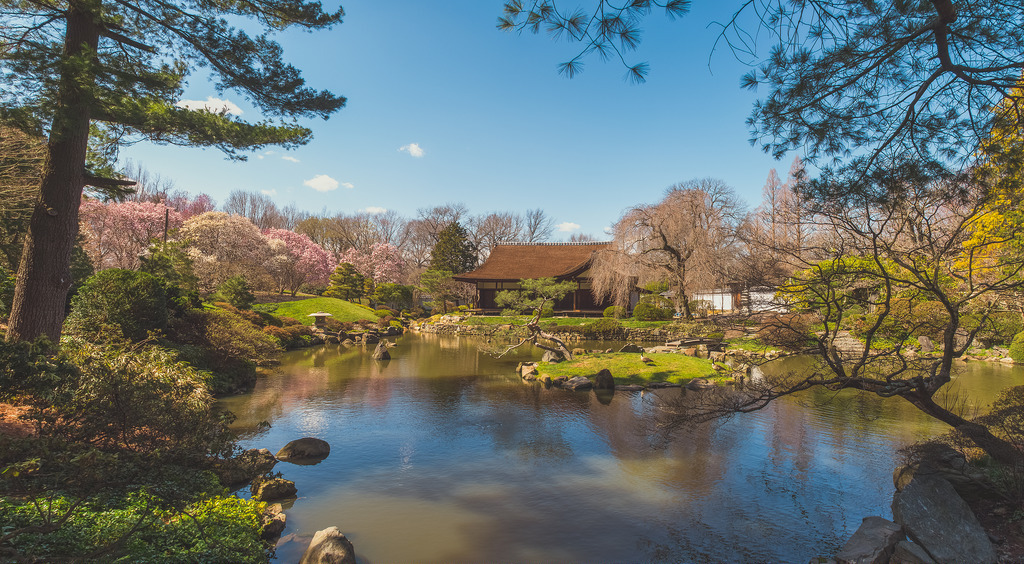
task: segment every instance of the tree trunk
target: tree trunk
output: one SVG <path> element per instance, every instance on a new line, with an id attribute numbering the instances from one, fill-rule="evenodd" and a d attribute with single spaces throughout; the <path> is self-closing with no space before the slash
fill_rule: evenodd
<path id="1" fill-rule="evenodd" d="M 1024 453 L 1008 442 L 994 435 L 984 426 L 967 420 L 938 405 L 929 397 L 922 398 L 918 396 L 902 396 L 907 400 L 924 412 L 949 425 L 972 441 L 995 461 L 1008 466 L 1024 466 Z"/>
<path id="2" fill-rule="evenodd" d="M 35 206 L 22 253 L 7 337 L 8 341 L 32 340 L 44 334 L 55 342 L 59 339 L 64 318 L 67 293 L 72 283 L 70 269 L 71 254 L 78 232 L 78 213 L 84 182 L 85 163 L 89 134 L 92 87 L 95 81 L 93 64 L 99 35 L 94 16 L 99 12 L 99 2 L 95 0 L 70 2 L 67 14 L 67 27 L 56 104 L 41 181 L 40 197 Z"/>

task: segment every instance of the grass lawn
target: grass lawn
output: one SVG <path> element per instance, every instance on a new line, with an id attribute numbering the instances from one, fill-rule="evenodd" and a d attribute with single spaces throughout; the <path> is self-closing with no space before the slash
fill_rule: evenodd
<path id="1" fill-rule="evenodd" d="M 645 355 L 653 360 L 648 365 L 640 361 L 640 353 L 598 353 L 578 356 L 575 360 L 552 364 L 540 363 L 537 368 L 540 374 L 556 377 L 592 376 L 605 367 L 610 370 L 617 384 L 642 384 L 664 381 L 683 384 L 695 378 L 701 377 L 711 379 L 717 377 L 711 361 L 672 353 L 649 353 Z"/>
<path id="2" fill-rule="evenodd" d="M 307 325 L 311 325 L 314 320 L 307 315 L 320 311 L 333 314 L 333 319 L 342 322 L 350 322 L 365 319 L 377 321 L 378 317 L 364 307 L 344 300 L 328 297 L 317 297 L 296 301 L 262 304 L 255 305 L 253 309 L 273 314 L 277 316 L 291 317 L 298 320 Z"/>

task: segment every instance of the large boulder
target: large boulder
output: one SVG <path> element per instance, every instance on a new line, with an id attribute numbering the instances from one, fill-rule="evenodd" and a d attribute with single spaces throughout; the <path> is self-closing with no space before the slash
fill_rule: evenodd
<path id="1" fill-rule="evenodd" d="M 934 344 L 930 338 L 930 337 L 922 335 L 918 337 L 918 342 L 920 346 L 921 352 L 927 353 L 934 352 L 935 348 Z"/>
<path id="2" fill-rule="evenodd" d="M 618 352 L 629 353 L 639 353 L 643 352 L 641 348 L 635 344 L 630 343 L 620 348 Z"/>
<path id="3" fill-rule="evenodd" d="M 694 391 L 699 391 L 703 390 L 712 389 L 716 387 L 714 383 L 704 378 L 695 378 L 686 384 L 686 389 Z"/>
<path id="4" fill-rule="evenodd" d="M 326 441 L 311 437 L 306 437 L 291 441 L 278 451 L 276 455 L 278 459 L 291 462 L 302 461 L 317 461 L 326 458 L 330 453 L 330 446 Z"/>
<path id="5" fill-rule="evenodd" d="M 542 359 L 543 362 L 556 363 L 562 362 L 564 359 L 562 353 L 555 351 L 546 351 L 543 356 Z"/>
<path id="6" fill-rule="evenodd" d="M 902 525 L 910 539 L 922 547 L 937 564 L 988 564 L 997 562 L 996 552 L 986 533 L 970 509 L 948 481 L 936 475 L 919 473 L 894 496 L 892 507 L 895 522 Z"/>
<path id="7" fill-rule="evenodd" d="M 316 532 L 307 549 L 298 564 L 356 564 L 356 560 L 353 545 L 335 526 Z"/>
<path id="8" fill-rule="evenodd" d="M 594 376 L 593 385 L 595 389 L 602 390 L 615 390 L 615 381 L 609 369 L 602 369 Z"/>
<path id="9" fill-rule="evenodd" d="M 593 383 L 588 378 L 579 376 L 570 379 L 562 383 L 562 387 L 571 390 L 585 390 L 593 387 Z"/>
<path id="10" fill-rule="evenodd" d="M 252 497 L 258 501 L 272 501 L 294 497 L 297 493 L 297 489 L 294 482 L 281 478 L 274 478 L 266 480 L 262 480 L 252 485 L 251 488 Z"/>
<path id="11" fill-rule="evenodd" d="M 948 481 L 962 498 L 969 501 L 979 499 L 992 498 L 996 496 L 993 487 L 984 472 L 968 463 L 963 454 L 946 444 L 929 444 L 920 461 L 899 467 L 894 472 L 894 484 L 897 490 L 901 490 L 917 475 L 936 475 Z"/>
<path id="12" fill-rule="evenodd" d="M 888 564 L 898 542 L 904 539 L 904 534 L 900 525 L 879 517 L 865 517 L 861 525 L 835 557 L 836 561 L 841 564 Z"/>
<path id="13" fill-rule="evenodd" d="M 901 564 L 937 564 L 928 554 L 925 550 L 915 543 L 904 540 L 897 543 L 892 556 L 890 562 Z"/>

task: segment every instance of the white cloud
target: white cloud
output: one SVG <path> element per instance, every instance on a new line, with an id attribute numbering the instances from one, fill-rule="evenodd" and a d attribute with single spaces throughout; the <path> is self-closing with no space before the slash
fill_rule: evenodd
<path id="1" fill-rule="evenodd" d="M 425 156 L 425 152 L 418 143 L 410 143 L 399 148 L 399 151 L 407 152 L 413 157 L 417 158 L 421 158 Z"/>
<path id="2" fill-rule="evenodd" d="M 557 225 L 558 231 L 563 232 L 573 232 L 578 230 L 582 227 L 578 224 L 570 222 L 565 222 Z"/>
<path id="3" fill-rule="evenodd" d="M 277 194 L 277 193 L 276 189 L 265 189 L 261 190 L 261 193 L 268 196 L 273 196 Z"/>
<path id="4" fill-rule="evenodd" d="M 356 186 L 353 183 L 349 182 L 343 182 L 345 183 L 341 183 L 341 186 L 347 189 L 352 189 Z"/>
<path id="5" fill-rule="evenodd" d="M 294 157 L 285 155 L 287 156 L 282 156 L 282 159 L 288 161 L 296 163 L 302 162 L 300 160 Z"/>
<path id="6" fill-rule="evenodd" d="M 321 174 L 303 182 L 304 185 L 320 192 L 328 192 L 337 189 L 339 186 L 339 182 L 327 175 Z"/>
<path id="7" fill-rule="evenodd" d="M 361 211 L 371 214 L 381 214 L 387 212 L 386 208 L 375 206 L 370 206 Z"/>
<path id="8" fill-rule="evenodd" d="M 190 110 L 206 110 L 213 113 L 219 113 L 235 115 L 241 115 L 243 112 L 240 107 L 231 101 L 217 98 L 210 96 L 205 101 L 197 100 L 180 100 L 175 104 L 177 107 L 186 108 Z"/>

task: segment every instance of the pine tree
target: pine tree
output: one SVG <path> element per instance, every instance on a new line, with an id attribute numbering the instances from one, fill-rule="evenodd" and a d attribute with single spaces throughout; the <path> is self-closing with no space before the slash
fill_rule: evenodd
<path id="1" fill-rule="evenodd" d="M 459 222 L 455 221 L 448 224 L 438 235 L 438 240 L 431 253 L 430 270 L 439 271 L 447 271 L 453 274 L 459 274 L 467 272 L 475 268 L 477 263 L 477 256 L 474 248 L 468 237 L 468 233 Z"/>
<path id="2" fill-rule="evenodd" d="M 72 282 L 69 267 L 78 227 L 78 208 L 84 186 L 115 187 L 126 182 L 101 178 L 87 166 L 90 139 L 108 141 L 108 155 L 116 153 L 117 143 L 148 139 L 162 143 L 220 148 L 231 158 L 243 158 L 237 151 L 255 149 L 270 144 L 291 147 L 309 142 L 311 131 L 294 123 L 295 118 L 327 117 L 345 104 L 345 98 L 306 87 L 297 69 L 281 60 L 281 47 L 266 34 L 253 37 L 229 24 L 228 19 L 252 18 L 272 33 L 294 26 L 312 30 L 328 28 L 341 21 L 342 11 L 324 13 L 319 2 L 256 0 L 248 2 L 168 0 L 69 0 L 65 2 L 3 2 L 0 21 L 0 122 L 29 133 L 46 132 L 48 137 L 39 198 L 34 209 L 22 254 L 7 340 L 28 340 L 44 334 L 55 340 L 60 336 L 65 297 Z M 210 70 L 218 88 L 240 92 L 269 116 L 283 118 L 278 122 L 245 123 L 223 112 L 195 111 L 176 106 L 188 74 L 201 66 Z"/>
<path id="3" fill-rule="evenodd" d="M 341 263 L 336 268 L 330 279 L 330 284 L 324 295 L 330 297 L 334 297 L 350 301 L 358 298 L 363 295 L 364 287 L 364 278 L 355 268 L 351 263 Z"/>

